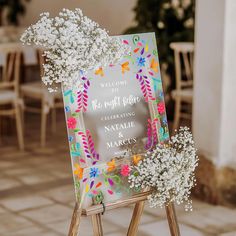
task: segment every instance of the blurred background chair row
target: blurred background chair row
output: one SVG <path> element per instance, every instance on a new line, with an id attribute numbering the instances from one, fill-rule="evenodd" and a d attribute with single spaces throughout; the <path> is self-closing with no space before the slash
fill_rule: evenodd
<path id="1" fill-rule="evenodd" d="M 2 67 L 2 73 L 0 85 L 0 107 L 1 105 L 0 114 L 0 120 L 4 116 L 12 117 L 15 118 L 16 122 L 17 134 L 19 147 L 22 151 L 24 148 L 23 130 L 22 113 L 23 102 L 19 96 L 19 85 L 20 69 L 21 53 L 13 50 L 11 51 L 7 51 L 5 58 L 5 63 Z M 0 127 L 1 129 L 1 124 Z"/>
<path id="2" fill-rule="evenodd" d="M 46 143 L 46 134 L 47 118 L 50 112 L 51 113 L 52 121 L 52 131 L 56 132 L 56 109 L 64 107 L 60 91 L 56 93 L 49 93 L 46 87 L 42 84 L 41 80 L 36 81 L 34 80 L 24 83 L 24 72 L 23 74 L 24 66 L 24 60 L 23 47 L 17 43 L 11 43 L 6 45 L 2 44 L 0 46 L 0 54 L 3 59 L 1 67 L 0 86 L 0 139 L 3 133 L 1 130 L 2 127 L 1 122 L 5 116 L 16 119 L 16 127 L 19 147 L 22 151 L 24 147 L 24 114 L 26 112 L 36 113 L 41 115 L 40 140 L 41 147 L 44 147 Z M 43 72 L 43 62 L 42 50 L 38 49 L 35 49 L 35 53 L 37 58 L 37 64 L 39 68 L 41 76 Z"/>

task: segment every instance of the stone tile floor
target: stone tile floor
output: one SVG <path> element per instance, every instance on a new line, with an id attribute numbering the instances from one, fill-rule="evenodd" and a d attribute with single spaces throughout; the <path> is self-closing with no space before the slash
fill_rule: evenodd
<path id="1" fill-rule="evenodd" d="M 55 134 L 48 133 L 47 147 L 42 150 L 39 146 L 39 121 L 37 116 L 28 116 L 25 125 L 26 135 L 25 133 L 26 149 L 23 153 L 17 149 L 16 141 L 14 133 L 4 138 L 2 144 L 0 144 L 0 236 L 62 236 L 67 234 L 69 223 L 73 208 L 74 198 L 70 161 L 63 114 L 59 114 L 57 133 Z M 190 213 L 184 211 L 182 207 L 177 207 L 177 214 L 180 225 L 181 235 L 184 236 L 236 236 L 236 209 L 231 209 L 220 206 L 215 206 L 194 200 L 194 211 Z M 166 236 L 170 235 L 164 211 L 160 209 L 151 209 L 146 205 L 139 229 L 138 236 Z M 132 213 L 132 206 L 129 207 L 118 209 L 107 213 L 102 217 L 105 236 L 125 236 Z M 92 235 L 91 222 L 89 218 L 83 218 L 82 221 L 79 235 L 84 236 L 88 236 Z"/>

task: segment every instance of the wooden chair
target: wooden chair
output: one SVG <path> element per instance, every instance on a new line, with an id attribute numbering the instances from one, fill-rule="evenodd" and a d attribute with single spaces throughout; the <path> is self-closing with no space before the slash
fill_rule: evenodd
<path id="1" fill-rule="evenodd" d="M 24 27 L 14 26 L 8 25 L 10 26 L 0 26 L 0 43 L 3 44 L 10 43 L 14 43 L 19 42 L 20 44 L 20 38 L 22 34 L 25 30 L 26 28 Z"/>
<path id="2" fill-rule="evenodd" d="M 190 111 L 192 106 L 193 94 L 193 63 L 194 45 L 193 43 L 183 42 L 174 42 L 170 44 L 170 48 L 174 50 L 175 69 L 176 89 L 172 91 L 171 95 L 175 102 L 175 110 L 173 126 L 173 132 L 179 127 L 180 119 L 183 118 L 187 119 L 191 119 L 192 116 Z M 188 105 L 185 108 L 184 105 Z"/>
<path id="3" fill-rule="evenodd" d="M 1 49 L 0 52 L 6 55 L 5 58 L 6 58 L 5 63 L 2 69 L 2 74 L 0 84 L 0 118 L 2 116 L 15 117 L 16 121 L 17 134 L 19 146 L 20 150 L 24 150 L 23 127 L 22 121 L 21 110 L 23 104 L 21 99 L 19 97 L 19 81 L 20 73 L 21 53 L 20 51 L 16 51 L 15 52 L 13 48 L 11 49 L 2 51 Z"/>
<path id="4" fill-rule="evenodd" d="M 40 113 L 41 115 L 41 147 L 45 147 L 46 141 L 46 135 L 47 117 L 50 111 L 51 111 L 52 117 L 52 131 L 55 132 L 56 130 L 56 110 L 57 108 L 61 108 L 63 107 L 63 103 L 62 96 L 60 91 L 53 93 L 49 93 L 48 90 L 44 84 L 40 81 L 35 81 L 37 82 L 24 83 L 26 84 L 21 85 L 20 89 L 22 98 L 24 99 L 25 103 L 24 107 L 25 111 L 35 113 Z M 39 49 L 37 49 L 37 53 L 38 61 L 40 68 L 40 72 L 42 76 L 43 73 L 43 66 L 44 60 L 43 55 L 43 51 Z M 30 105 L 26 105 L 26 98 L 31 99 L 42 102 L 41 103 L 41 107 L 39 108 Z"/>

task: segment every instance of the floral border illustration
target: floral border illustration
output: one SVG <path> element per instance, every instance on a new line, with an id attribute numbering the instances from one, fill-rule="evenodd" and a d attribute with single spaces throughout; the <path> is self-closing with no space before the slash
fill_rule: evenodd
<path id="1" fill-rule="evenodd" d="M 75 187 L 78 199 L 82 201 L 80 193 L 84 191 L 86 195 L 92 199 L 100 199 L 102 194 L 101 192 L 102 186 L 109 195 L 117 194 L 117 198 L 123 192 L 129 194 L 133 194 L 127 185 L 127 178 L 130 172 L 130 163 L 126 162 L 121 164 L 116 161 L 118 160 L 112 159 L 106 163 L 101 162 L 99 155 L 95 149 L 95 145 L 91 133 L 89 129 L 81 129 L 78 125 L 78 121 L 81 114 L 87 111 L 88 105 L 88 91 L 93 79 L 97 79 L 97 77 L 105 77 L 104 69 L 101 67 L 94 72 L 94 77 L 89 79 L 86 75 L 82 76 L 83 83 L 80 91 L 75 93 L 71 90 L 63 90 L 68 133 L 69 137 L 70 150 L 73 166 L 73 174 L 75 183 Z M 144 148 L 149 149 L 159 142 L 163 142 L 169 138 L 168 128 L 160 73 L 160 69 L 158 59 L 158 53 L 156 49 L 150 50 L 150 43 L 156 48 L 155 35 L 152 33 L 152 41 L 145 40 L 145 34 L 136 35 L 122 36 L 123 42 L 131 47 L 132 51 L 131 55 L 125 56 L 124 60 L 119 64 L 122 74 L 130 71 L 130 67 L 134 65 L 137 71 L 134 71 L 134 77 L 138 82 L 145 101 L 155 109 L 155 113 L 153 117 L 147 120 L 147 142 Z M 140 154 L 136 154 L 131 157 L 131 163 L 136 165 L 142 158 Z M 76 106 L 76 111 L 71 110 L 71 105 Z M 77 142 L 76 135 L 81 142 Z"/>

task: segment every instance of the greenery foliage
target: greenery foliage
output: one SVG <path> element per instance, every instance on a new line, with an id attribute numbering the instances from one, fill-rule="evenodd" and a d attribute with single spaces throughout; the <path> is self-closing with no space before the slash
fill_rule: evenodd
<path id="1" fill-rule="evenodd" d="M 173 73 L 173 51 L 172 53 L 168 45 L 172 42 L 177 41 L 194 41 L 194 26 L 195 4 L 195 0 L 138 0 L 135 9 L 134 7 L 135 15 L 135 19 L 136 25 L 127 29 L 124 33 L 131 33 L 150 32 L 152 31 L 156 33 L 159 54 L 160 60 L 163 64 L 165 61 L 168 65 L 168 71 Z"/>

